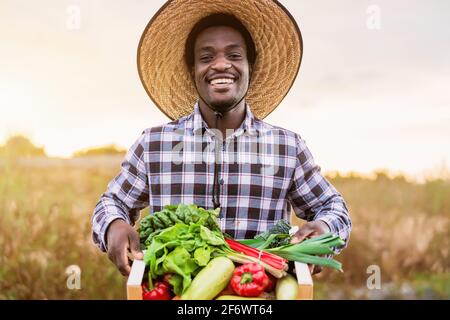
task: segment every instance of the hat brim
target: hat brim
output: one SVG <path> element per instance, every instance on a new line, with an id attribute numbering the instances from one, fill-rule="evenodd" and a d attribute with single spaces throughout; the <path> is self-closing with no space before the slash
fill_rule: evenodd
<path id="1" fill-rule="evenodd" d="M 137 64 L 140 79 L 146 91 L 156 106 L 171 119 L 177 119 L 191 113 L 198 96 L 189 71 L 185 63 L 184 54 L 185 43 L 189 33 L 197 21 L 214 13 L 226 13 L 233 14 L 241 21 L 251 34 L 256 47 L 257 57 L 253 69 L 252 78 L 246 98 L 255 116 L 260 119 L 264 118 L 276 108 L 288 93 L 294 82 L 300 67 L 303 50 L 302 36 L 294 17 L 276 0 L 168 0 L 152 18 L 145 28 L 139 43 L 137 53 Z"/>

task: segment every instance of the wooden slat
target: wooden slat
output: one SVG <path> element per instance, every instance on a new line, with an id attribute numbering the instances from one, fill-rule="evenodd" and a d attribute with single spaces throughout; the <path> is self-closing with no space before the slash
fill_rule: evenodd
<path id="1" fill-rule="evenodd" d="M 313 298 L 313 282 L 311 274 L 308 265 L 304 263 L 296 262 L 295 263 L 295 268 L 297 279 L 299 285 L 299 289 L 298 300 L 312 300 Z"/>
<path id="2" fill-rule="evenodd" d="M 131 271 L 129 277 L 127 281 L 127 300 L 142 300 L 142 290 L 141 285 L 145 270 L 145 262 L 142 260 L 134 260 L 132 264 Z"/>

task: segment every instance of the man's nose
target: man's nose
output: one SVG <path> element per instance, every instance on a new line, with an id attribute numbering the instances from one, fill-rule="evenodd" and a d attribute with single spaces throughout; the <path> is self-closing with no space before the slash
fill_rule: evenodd
<path id="1" fill-rule="evenodd" d="M 224 57 L 219 57 L 217 58 L 216 58 L 212 66 L 211 65 L 212 69 L 219 71 L 224 71 L 231 68 L 232 66 L 232 64 Z"/>

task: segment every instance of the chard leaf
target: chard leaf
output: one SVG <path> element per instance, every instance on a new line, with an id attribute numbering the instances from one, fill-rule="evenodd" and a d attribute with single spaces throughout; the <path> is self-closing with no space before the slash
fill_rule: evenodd
<path id="1" fill-rule="evenodd" d="M 173 226 L 165 229 L 155 238 L 156 238 L 163 242 L 167 242 L 178 239 L 182 236 L 187 234 L 188 232 L 188 226 L 184 224 L 180 223 L 178 223 Z"/>
<path id="2" fill-rule="evenodd" d="M 220 245 L 225 244 L 225 242 L 222 237 L 218 236 L 217 233 L 214 232 L 203 226 L 200 226 L 200 237 L 204 240 L 209 244 L 217 246 Z"/>
<path id="3" fill-rule="evenodd" d="M 204 246 L 204 247 L 197 248 L 194 253 L 194 259 L 196 263 L 200 266 L 206 266 L 210 260 L 211 251 L 209 247 L 208 246 Z"/>
<path id="4" fill-rule="evenodd" d="M 186 240 L 181 242 L 180 245 L 185 248 L 188 252 L 192 252 L 193 251 L 197 248 L 196 243 L 197 242 L 193 239 L 189 240 Z"/>
<path id="5" fill-rule="evenodd" d="M 172 274 L 170 278 L 169 283 L 173 288 L 174 293 L 179 296 L 181 296 L 183 289 L 183 277 L 177 274 Z"/>
<path id="6" fill-rule="evenodd" d="M 180 246 L 176 247 L 171 253 L 167 254 L 166 258 L 163 263 L 164 267 L 167 271 L 171 273 L 175 273 L 179 275 L 183 278 L 183 282 L 182 286 L 184 291 L 190 284 L 192 280 L 191 277 L 191 273 L 196 270 L 198 266 L 193 259 L 188 251 L 184 247 Z"/>

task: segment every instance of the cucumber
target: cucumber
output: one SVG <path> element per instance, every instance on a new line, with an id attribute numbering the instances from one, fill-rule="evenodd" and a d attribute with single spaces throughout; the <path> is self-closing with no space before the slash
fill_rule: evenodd
<path id="1" fill-rule="evenodd" d="M 233 262 L 229 259 L 225 257 L 216 257 L 211 260 L 197 275 L 192 281 L 192 283 L 181 297 L 182 300 L 211 300 L 221 292 L 228 284 L 233 274 L 235 268 Z"/>
<path id="2" fill-rule="evenodd" d="M 292 275 L 288 274 L 287 275 L 280 279 L 278 279 L 275 290 L 276 298 L 278 300 L 294 300 L 298 299 L 298 294 L 299 286 L 297 281 Z"/>
<path id="3" fill-rule="evenodd" d="M 215 299 L 218 300 L 266 300 L 266 299 L 258 297 L 246 297 L 235 295 L 222 295 Z"/>

